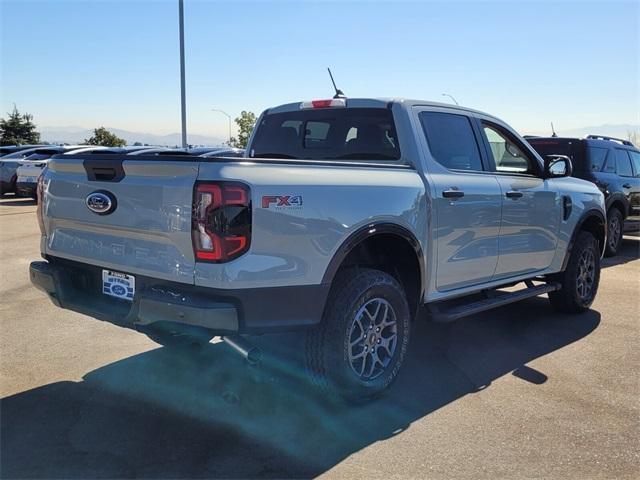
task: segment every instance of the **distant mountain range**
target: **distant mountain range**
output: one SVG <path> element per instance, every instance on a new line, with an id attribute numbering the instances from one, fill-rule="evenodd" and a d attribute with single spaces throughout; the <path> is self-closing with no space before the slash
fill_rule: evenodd
<path id="1" fill-rule="evenodd" d="M 606 124 L 602 125 L 565 130 L 557 129 L 558 136 L 574 137 L 583 137 L 590 134 L 596 134 L 626 139 L 629 132 L 636 132 L 636 136 L 640 134 L 640 125 L 624 124 Z M 93 135 L 93 130 L 80 127 L 40 127 L 41 140 L 53 143 L 66 143 L 70 144 L 81 143 Z M 181 144 L 181 133 L 174 133 L 163 135 L 141 132 L 136 132 L 115 128 L 106 127 L 107 129 L 126 140 L 129 145 L 138 142 L 151 145 L 170 146 L 176 146 Z M 227 139 L 222 137 L 189 134 L 188 139 L 189 144 L 194 145 L 213 146 L 222 144 Z M 550 135 L 550 132 L 538 132 L 538 134 Z M 520 132 L 526 134 L 530 132 Z"/>
<path id="2" fill-rule="evenodd" d="M 41 127 L 37 129 L 41 134 L 41 140 L 52 143 L 61 143 L 76 144 L 81 143 L 93 135 L 93 130 L 74 126 L 67 126 L 63 127 Z M 181 145 L 181 133 L 174 133 L 163 135 L 141 132 L 136 132 L 115 128 L 105 127 L 110 131 L 119 137 L 127 141 L 127 144 L 131 145 L 137 142 L 144 144 L 163 146 L 177 146 Z M 227 140 L 227 138 L 192 134 L 188 134 L 188 141 L 190 145 L 214 146 L 220 145 Z"/>

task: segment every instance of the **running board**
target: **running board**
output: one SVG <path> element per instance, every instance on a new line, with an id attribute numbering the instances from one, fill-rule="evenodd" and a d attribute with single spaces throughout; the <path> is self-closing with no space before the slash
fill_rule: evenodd
<path id="1" fill-rule="evenodd" d="M 444 305 L 452 301 L 437 302 L 427 306 L 432 320 L 438 322 L 450 322 L 468 316 L 476 314 L 522 300 L 560 289 L 560 284 L 556 283 L 549 283 L 536 286 L 529 282 L 530 287 L 514 292 L 500 292 L 493 290 L 483 292 L 486 298 L 468 303 L 447 307 Z"/>

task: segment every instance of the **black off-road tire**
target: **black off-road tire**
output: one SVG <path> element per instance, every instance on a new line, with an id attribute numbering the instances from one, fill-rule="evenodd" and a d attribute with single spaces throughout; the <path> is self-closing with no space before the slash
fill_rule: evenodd
<path id="1" fill-rule="evenodd" d="M 396 279 L 383 271 L 366 268 L 350 268 L 338 274 L 332 287 L 321 323 L 306 335 L 306 361 L 307 371 L 313 384 L 327 395 L 358 403 L 366 401 L 382 393 L 395 379 L 404 360 L 409 340 L 410 326 L 410 311 L 404 290 Z M 366 364 L 351 358 L 355 348 L 368 349 L 368 345 L 374 345 L 365 356 L 371 363 Z M 355 371 L 354 362 L 368 372 L 371 364 L 377 365 L 377 376 L 365 377 Z M 384 342 L 390 347 L 389 337 L 395 337 L 393 355 L 388 355 Z M 358 333 L 366 320 L 371 323 L 362 330 L 362 336 Z M 393 318 L 395 326 L 382 326 Z M 362 338 L 361 342 L 352 346 L 353 338 Z M 374 325 L 380 326 L 381 331 L 377 334 Z M 368 310 L 376 314 L 373 319 Z"/>
<path id="2" fill-rule="evenodd" d="M 615 256 L 618 252 L 622 242 L 624 221 L 623 215 L 618 208 L 612 207 L 607 214 L 607 239 L 605 251 L 605 256 L 610 257 Z"/>
<path id="3" fill-rule="evenodd" d="M 597 240 L 590 232 L 582 231 L 578 235 L 570 255 L 565 271 L 559 274 L 553 279 L 561 284 L 561 289 L 549 293 L 549 300 L 555 310 L 566 313 L 580 313 L 586 311 L 594 301 L 598 288 L 600 276 L 600 252 Z M 586 282 L 590 285 L 589 293 L 579 287 Z M 588 262 L 590 266 L 585 266 Z"/>

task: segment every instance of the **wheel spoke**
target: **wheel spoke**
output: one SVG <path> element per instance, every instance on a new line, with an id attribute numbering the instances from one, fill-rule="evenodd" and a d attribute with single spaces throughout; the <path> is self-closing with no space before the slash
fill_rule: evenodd
<path id="1" fill-rule="evenodd" d="M 354 322 L 354 324 L 351 333 L 352 336 L 354 332 L 356 327 L 360 329 L 360 333 L 357 338 L 357 339 L 353 341 L 350 343 L 350 347 L 352 347 L 356 345 L 361 342 L 365 338 L 366 334 L 366 332 L 363 325 L 362 324 L 361 316 L 357 316 Z"/>
<path id="2" fill-rule="evenodd" d="M 372 316 L 368 309 L 365 305 L 365 311 L 370 320 L 371 324 L 375 324 L 379 313 L 382 306 L 382 302 L 381 302 L 375 299 L 376 303 L 375 311 Z"/>
<path id="3" fill-rule="evenodd" d="M 378 362 L 378 359 L 376 355 L 372 352 L 370 356 L 368 357 L 370 360 L 370 365 L 366 375 L 364 376 L 367 378 L 371 378 L 374 372 L 375 367 Z"/>
<path id="4" fill-rule="evenodd" d="M 380 348 L 384 348 L 388 355 L 391 356 L 392 354 L 392 347 L 394 347 L 393 342 L 396 337 L 395 333 L 392 337 L 386 338 L 381 338 L 379 345 Z"/>
<path id="5" fill-rule="evenodd" d="M 357 354 L 351 356 L 351 360 L 357 360 L 366 356 L 367 352 L 364 348 Z"/>
<path id="6" fill-rule="evenodd" d="M 363 359 L 359 374 L 362 377 L 364 374 L 364 372 L 367 361 L 369 357 L 367 354 Z"/>

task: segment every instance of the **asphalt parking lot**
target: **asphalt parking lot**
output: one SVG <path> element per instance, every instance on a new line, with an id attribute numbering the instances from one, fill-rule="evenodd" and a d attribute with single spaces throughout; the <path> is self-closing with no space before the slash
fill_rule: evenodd
<path id="1" fill-rule="evenodd" d="M 213 343 L 200 350 L 173 351 L 157 346 L 143 335 L 56 308 L 28 283 L 28 262 L 39 258 L 39 234 L 32 201 L 6 197 L 0 201 L 1 306 L 0 365 L 1 422 L 0 473 L 3 478 L 297 478 L 322 476 L 328 478 L 559 478 L 586 479 L 637 478 L 640 467 L 640 238 L 625 237 L 622 255 L 604 261 L 599 295 L 591 311 L 578 316 L 555 315 L 544 298 L 536 298 L 450 325 L 415 323 L 408 361 L 389 394 L 367 406 L 349 407 L 318 397 L 300 378 L 301 370 L 296 354 L 305 346 L 297 337 L 260 338 L 266 357 L 261 367 L 249 367 L 223 343 Z"/>

